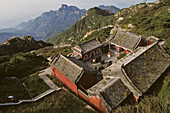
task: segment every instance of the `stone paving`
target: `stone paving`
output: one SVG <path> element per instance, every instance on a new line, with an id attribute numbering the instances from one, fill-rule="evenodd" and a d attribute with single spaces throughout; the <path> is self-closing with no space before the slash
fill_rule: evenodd
<path id="1" fill-rule="evenodd" d="M 113 63 L 117 61 L 117 54 L 115 53 L 111 53 L 111 58 L 110 56 L 109 58 L 107 53 L 103 53 L 105 54 L 102 54 L 101 59 L 105 61 L 105 65 L 104 63 L 103 65 L 105 69 L 108 65 L 109 61 L 113 61 L 111 62 Z M 97 70 L 100 66 L 100 62 L 98 63 L 92 64 L 91 61 L 87 61 L 89 62 L 86 62 L 86 66 L 87 65 L 92 68 L 95 69 L 96 66 Z"/>

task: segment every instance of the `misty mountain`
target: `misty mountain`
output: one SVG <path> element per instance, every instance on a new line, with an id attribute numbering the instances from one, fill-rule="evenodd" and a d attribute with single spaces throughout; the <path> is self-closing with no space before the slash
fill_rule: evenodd
<path id="1" fill-rule="evenodd" d="M 81 18 L 87 11 L 84 9 L 80 9 L 75 6 L 69 6 L 65 4 L 62 4 L 61 8 L 55 11 L 52 10 L 48 12 L 46 12 L 42 14 L 36 18 L 28 21 L 29 22 L 24 22 L 16 26 L 16 28 L 12 28 L 0 29 L 0 43 L 4 42 L 4 40 L 13 36 L 21 37 L 25 35 L 29 35 L 34 37 L 36 40 L 40 40 L 41 39 L 45 40 L 49 38 L 57 35 L 57 34 L 62 32 L 68 29 L 69 28 Z M 100 5 L 99 8 L 102 9 L 109 10 L 113 13 L 117 12 L 120 9 L 110 5 L 112 6 L 108 6 Z"/>
<path id="2" fill-rule="evenodd" d="M 48 12 L 43 13 L 43 14 L 36 18 L 32 20 L 27 21 L 29 22 L 24 22 L 18 25 L 17 28 L 20 30 L 29 32 L 34 33 L 36 33 L 37 36 L 43 37 L 48 33 L 54 31 L 62 31 L 68 29 L 70 27 L 83 16 L 86 12 L 86 10 L 84 9 L 80 9 L 75 6 L 69 6 L 65 4 L 62 4 L 61 8 L 55 11 L 52 10 Z"/>
<path id="3" fill-rule="evenodd" d="M 90 9 L 89 9 L 85 15 L 78 21 L 75 24 L 65 31 L 54 36 L 48 39 L 47 42 L 54 43 L 52 44 L 69 43 L 76 43 L 80 41 L 86 33 L 96 29 L 100 28 L 104 26 L 113 25 L 111 24 L 115 23 L 115 19 L 114 15 L 111 11 L 107 10 L 103 10 L 97 7 L 95 7 Z"/>

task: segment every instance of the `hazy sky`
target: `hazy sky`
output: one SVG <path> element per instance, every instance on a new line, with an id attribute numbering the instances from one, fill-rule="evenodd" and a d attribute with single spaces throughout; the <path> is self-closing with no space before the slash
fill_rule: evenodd
<path id="1" fill-rule="evenodd" d="M 119 8 L 123 8 L 128 7 L 135 4 L 143 2 L 145 0 L 0 0 L 0 28 L 10 27 L 22 22 L 22 21 L 26 21 L 30 19 L 32 19 L 40 15 L 44 12 L 46 12 L 50 10 L 57 10 L 61 5 L 62 4 L 74 5 L 80 8 L 83 8 L 88 9 L 94 6 L 103 5 L 113 5 Z M 153 2 L 158 0 L 146 0 L 149 2 Z"/>

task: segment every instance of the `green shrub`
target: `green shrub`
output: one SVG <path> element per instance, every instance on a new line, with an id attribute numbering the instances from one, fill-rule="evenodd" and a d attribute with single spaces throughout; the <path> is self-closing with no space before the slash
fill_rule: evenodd
<path id="1" fill-rule="evenodd" d="M 41 56 L 36 56 L 35 54 L 31 53 L 18 53 L 11 56 L 7 57 L 5 57 L 5 60 L 0 60 L 2 61 L 4 61 L 0 63 L 0 78 L 9 77 L 13 76 L 19 78 L 23 78 L 36 72 L 45 68 L 49 65 L 46 59 Z"/>

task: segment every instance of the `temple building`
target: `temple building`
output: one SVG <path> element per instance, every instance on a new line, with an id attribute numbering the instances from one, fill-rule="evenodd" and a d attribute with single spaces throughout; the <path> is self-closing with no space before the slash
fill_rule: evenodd
<path id="1" fill-rule="evenodd" d="M 110 51 L 111 49 L 115 50 L 114 49 L 118 52 L 125 52 L 126 54 L 131 52 L 135 50 L 138 46 L 142 44 L 141 42 L 142 38 L 142 37 L 141 35 L 137 36 L 136 34 L 123 31 L 119 30 L 118 30 L 112 38 L 111 40 L 110 38 L 110 47 L 109 45 L 110 49 L 109 47 Z"/>
<path id="2" fill-rule="evenodd" d="M 89 61 L 95 59 L 100 60 L 101 58 L 101 56 L 103 51 L 103 47 L 102 43 L 101 43 L 96 39 L 98 38 L 94 38 L 94 39 L 88 41 L 84 43 L 78 45 L 72 48 L 74 55 L 75 56 L 80 56 L 82 61 L 84 62 Z"/>

